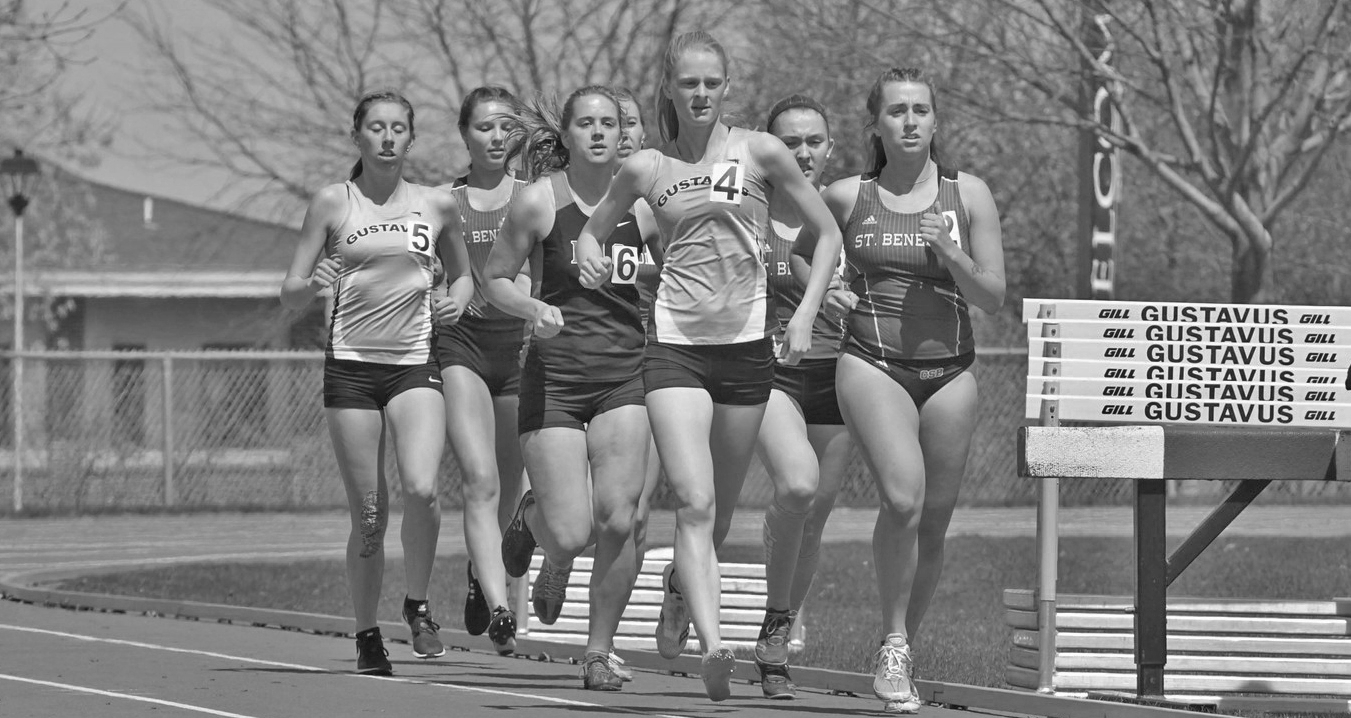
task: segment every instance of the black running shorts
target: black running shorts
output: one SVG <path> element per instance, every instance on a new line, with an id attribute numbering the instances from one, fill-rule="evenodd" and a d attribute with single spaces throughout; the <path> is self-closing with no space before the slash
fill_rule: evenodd
<path id="1" fill-rule="evenodd" d="M 928 399 L 974 364 L 976 353 L 970 352 L 953 357 L 928 360 L 910 360 L 886 359 L 869 354 L 850 344 L 845 347 L 845 351 L 871 364 L 886 373 L 910 395 L 917 408 L 921 408 Z"/>
<path id="2" fill-rule="evenodd" d="M 838 402 L 835 385 L 836 358 L 828 359 L 805 360 L 794 366 L 776 364 L 775 369 L 773 388 L 782 392 L 795 401 L 802 410 L 806 425 L 844 425 Z"/>
<path id="3" fill-rule="evenodd" d="M 394 396 L 413 388 L 430 388 L 442 393 L 442 381 L 436 361 L 415 365 L 400 365 L 342 360 L 327 358 L 324 365 L 323 396 L 325 408 L 346 408 L 382 410 Z"/>
<path id="4" fill-rule="evenodd" d="M 767 402 L 774 380 L 775 359 L 772 340 L 766 338 L 756 341 L 725 345 L 676 345 L 648 341 L 643 364 L 643 379 L 645 391 L 649 393 L 664 388 L 698 388 L 706 390 L 715 404 L 734 405 L 757 405 Z"/>
<path id="5" fill-rule="evenodd" d="M 471 320 L 463 320 L 455 326 L 438 328 L 436 348 L 437 359 L 443 369 L 452 366 L 465 366 L 481 378 L 487 386 L 491 396 L 515 396 L 519 390 L 521 353 L 524 339 L 523 330 L 519 327 L 512 327 L 507 330 L 485 330 L 480 328 Z"/>
<path id="6" fill-rule="evenodd" d="M 644 404 L 644 391 L 641 375 L 617 380 L 574 382 L 547 378 L 544 365 L 532 355 L 527 357 L 526 365 L 522 372 L 518 413 L 518 431 L 523 434 L 545 428 L 561 427 L 583 429 L 594 417 L 623 406 Z"/>

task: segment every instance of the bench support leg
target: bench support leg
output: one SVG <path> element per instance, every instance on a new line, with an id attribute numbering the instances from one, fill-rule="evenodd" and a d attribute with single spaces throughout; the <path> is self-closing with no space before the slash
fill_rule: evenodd
<path id="1" fill-rule="evenodd" d="M 1227 498 L 1207 516 L 1177 548 L 1167 562 L 1167 580 L 1168 586 L 1201 554 L 1242 511 L 1256 499 L 1272 481 L 1267 479 L 1247 479 L 1240 482 Z"/>
<path id="2" fill-rule="evenodd" d="M 1164 672 L 1167 650 L 1166 617 L 1167 566 L 1166 541 L 1166 484 L 1165 480 L 1151 479 L 1136 481 L 1135 532 L 1136 547 L 1135 646 L 1135 660 L 1137 667 L 1137 693 L 1139 697 L 1162 697 L 1164 693 Z"/>
<path id="3" fill-rule="evenodd" d="M 1048 694 L 1055 693 L 1054 676 L 1057 652 L 1056 625 L 1056 604 L 1058 573 L 1058 492 L 1059 480 L 1055 478 L 1044 478 L 1039 481 L 1039 503 L 1037 519 L 1037 533 L 1039 580 L 1037 593 L 1039 662 L 1038 692 Z"/>

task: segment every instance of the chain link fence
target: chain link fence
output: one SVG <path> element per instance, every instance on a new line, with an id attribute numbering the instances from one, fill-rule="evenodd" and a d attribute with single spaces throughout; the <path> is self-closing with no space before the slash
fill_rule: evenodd
<path id="1" fill-rule="evenodd" d="M 115 511 L 231 509 L 319 509 L 344 507 L 345 500 L 323 416 L 320 394 L 323 358 L 319 352 L 186 352 L 130 352 L 24 353 L 22 410 L 23 446 L 20 484 L 15 483 L 12 380 L 13 355 L 0 355 L 0 395 L 5 410 L 0 418 L 0 513 L 81 513 Z M 975 366 L 980 388 L 980 415 L 961 499 L 964 505 L 1002 506 L 1035 504 L 1035 484 L 1016 475 L 1016 428 L 1022 426 L 1026 367 L 1025 349 L 981 349 Z M 1128 504 L 1132 495 L 1132 481 L 1062 481 L 1062 504 Z M 1263 501 L 1329 501 L 1351 496 L 1344 486 L 1319 482 L 1275 482 Z M 877 503 L 872 479 L 856 450 L 843 484 L 839 504 L 868 507 Z M 765 506 L 773 490 L 758 460 L 753 466 L 742 495 L 743 505 Z M 459 471 L 447 447 L 441 474 L 445 506 L 460 506 Z M 1173 487 L 1176 497 L 1202 496 L 1208 501 L 1228 490 L 1221 482 L 1181 482 Z M 670 492 L 663 485 L 654 501 L 658 507 L 671 507 Z M 398 481 L 390 451 L 390 488 L 397 501 Z"/>

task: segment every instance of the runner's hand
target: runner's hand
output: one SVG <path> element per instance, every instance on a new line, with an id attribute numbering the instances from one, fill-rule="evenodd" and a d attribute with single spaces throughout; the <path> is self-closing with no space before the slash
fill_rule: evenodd
<path id="1" fill-rule="evenodd" d="M 546 339 L 557 335 L 561 330 L 564 324 L 564 320 L 558 307 L 540 302 L 536 308 L 533 326 L 533 333 L 535 337 Z"/>
<path id="2" fill-rule="evenodd" d="M 584 260 L 579 263 L 580 284 L 589 289 L 598 289 L 610 277 L 612 268 L 612 260 L 607 257 Z"/>
<path id="3" fill-rule="evenodd" d="M 341 270 L 342 262 L 341 257 L 326 257 L 317 263 L 309 280 L 310 287 L 317 293 L 331 286 L 336 280 Z"/>

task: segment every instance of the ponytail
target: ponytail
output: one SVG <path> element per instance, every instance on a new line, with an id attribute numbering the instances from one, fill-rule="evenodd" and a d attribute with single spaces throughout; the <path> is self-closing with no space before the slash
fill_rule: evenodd
<path id="1" fill-rule="evenodd" d="M 363 163 L 361 159 L 358 159 L 354 164 L 349 174 L 348 181 L 352 181 L 358 178 L 361 174 L 363 170 Z"/>
<path id="2" fill-rule="evenodd" d="M 573 117 L 576 100 L 588 96 L 602 96 L 614 103 L 617 119 L 622 115 L 619 100 L 611 89 L 598 85 L 589 85 L 571 92 L 560 111 L 555 98 L 540 96 L 530 103 L 520 103 L 515 118 L 517 122 L 508 139 L 508 164 L 521 157 L 525 181 L 530 181 L 553 172 L 566 170 L 570 164 L 570 152 L 562 140 Z"/>

